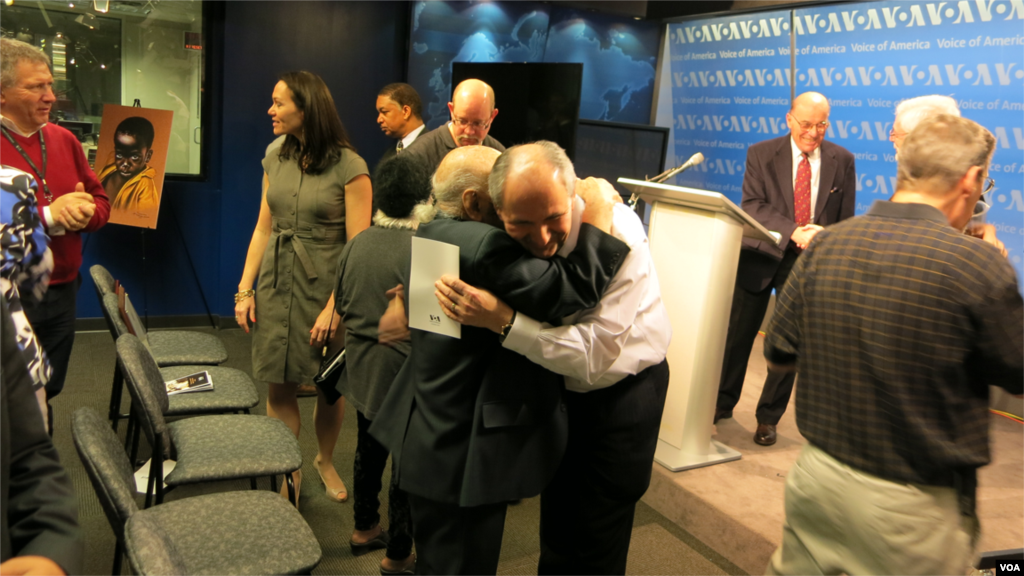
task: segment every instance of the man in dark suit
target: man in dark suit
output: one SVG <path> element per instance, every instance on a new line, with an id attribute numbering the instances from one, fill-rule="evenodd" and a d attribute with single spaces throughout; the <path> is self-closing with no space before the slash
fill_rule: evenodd
<path id="1" fill-rule="evenodd" d="M 410 495 L 419 574 L 492 574 L 496 573 L 508 501 L 538 495 L 553 477 L 565 450 L 567 431 L 562 378 L 501 347 L 500 335 L 482 328 L 464 327 L 460 340 L 412 329 L 412 348 L 369 432 L 392 452 L 399 487 Z M 460 246 L 460 276 L 472 285 L 484 287 L 515 307 L 536 318 L 553 319 L 596 305 L 629 250 L 627 246 L 607 233 L 611 225 L 611 198 L 591 198 L 583 217 L 577 249 L 566 258 L 535 259 L 501 228 L 487 191 L 487 178 L 498 153 L 485 146 L 459 147 L 444 158 L 434 177 L 434 193 L 442 218 L 420 226 L 416 235 Z"/>
<path id="2" fill-rule="evenodd" d="M 744 238 L 735 285 L 721 378 L 714 421 L 729 417 L 740 397 L 751 350 L 770 301 L 772 290 L 781 290 L 798 256 L 821 228 L 853 216 L 855 208 L 856 177 L 854 155 L 840 146 L 824 141 L 830 109 L 828 101 L 821 93 L 807 92 L 796 97 L 786 117 L 791 134 L 749 147 L 742 190 L 742 209 L 766 228 L 781 234 L 779 247 Z M 758 425 L 754 437 L 755 443 L 766 446 L 776 443 L 776 427 L 791 397 L 795 374 L 769 369 L 756 412 Z"/>
<path id="3" fill-rule="evenodd" d="M 423 132 L 425 127 L 422 118 L 422 105 L 420 97 L 413 87 L 405 83 L 393 83 L 382 88 L 377 97 L 376 106 L 378 113 L 377 122 L 386 136 L 399 140 L 397 144 L 388 148 L 378 162 L 378 166 L 410 146 Z"/>
<path id="4" fill-rule="evenodd" d="M 0 574 L 76 574 L 81 572 L 84 548 L 77 516 L 78 508 L 70 480 L 61 464 L 56 450 L 44 427 L 39 406 L 32 392 L 32 381 L 23 355 L 13 335 L 15 331 L 6 299 L 0 297 L 0 355 L 0 517 Z"/>

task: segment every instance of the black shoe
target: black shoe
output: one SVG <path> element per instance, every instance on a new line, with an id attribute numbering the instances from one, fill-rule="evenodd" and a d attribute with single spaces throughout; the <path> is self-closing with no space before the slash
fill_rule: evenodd
<path id="1" fill-rule="evenodd" d="M 731 409 L 727 410 L 718 410 L 716 409 L 713 423 L 716 424 L 719 420 L 724 419 L 728 419 L 733 417 L 733 412 Z"/>
<path id="2" fill-rule="evenodd" d="M 754 442 L 759 445 L 766 446 L 770 446 L 776 444 L 777 438 L 776 425 L 764 424 L 759 423 L 754 435 Z"/>

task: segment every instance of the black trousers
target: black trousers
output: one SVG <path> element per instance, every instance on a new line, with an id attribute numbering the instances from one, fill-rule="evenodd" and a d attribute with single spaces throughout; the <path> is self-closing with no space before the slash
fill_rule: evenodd
<path id="1" fill-rule="evenodd" d="M 772 289 L 780 293 L 798 256 L 794 251 L 787 250 L 770 284 L 761 292 L 751 292 L 743 288 L 738 281 L 735 287 L 731 309 L 721 378 L 716 407 L 717 411 L 728 411 L 733 409 L 740 398 L 752 348 L 770 302 Z M 777 425 L 790 401 L 795 379 L 795 371 L 780 372 L 769 369 L 756 410 L 757 423 Z"/>
<path id="2" fill-rule="evenodd" d="M 380 522 L 379 496 L 382 486 L 382 476 L 389 454 L 388 450 L 369 434 L 368 430 L 372 422 L 361 413 L 357 411 L 358 434 L 354 465 L 354 494 L 353 505 L 356 530 L 369 530 Z M 411 514 L 407 495 L 392 482 L 389 489 L 388 518 L 388 534 L 390 538 L 385 556 L 393 560 L 404 560 L 411 554 L 413 542 L 411 532 Z"/>
<path id="3" fill-rule="evenodd" d="M 608 388 L 582 394 L 566 392 L 569 427 L 569 435 L 566 453 L 553 481 L 542 492 L 540 529 L 541 551 L 538 574 L 624 574 L 630 541 L 636 503 L 648 488 L 669 380 L 669 368 L 666 360 Z"/>
<path id="4" fill-rule="evenodd" d="M 500 554 L 508 503 L 491 504 L 473 507 L 465 507 L 436 501 L 409 493 L 417 552 L 417 573 L 429 575 L 479 575 L 496 573 Z"/>
<path id="5" fill-rule="evenodd" d="M 81 281 L 80 275 L 76 280 L 63 284 L 51 285 L 40 302 L 31 303 L 26 300 L 21 300 L 27 318 L 43 348 L 52 367 L 52 375 L 45 387 L 47 400 L 57 396 L 63 389 L 66 378 L 75 336 L 76 297 Z"/>

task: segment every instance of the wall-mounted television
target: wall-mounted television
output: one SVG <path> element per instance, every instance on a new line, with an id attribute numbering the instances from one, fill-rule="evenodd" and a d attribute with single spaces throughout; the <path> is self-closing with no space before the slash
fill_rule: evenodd
<path id="1" fill-rule="evenodd" d="M 452 73 L 452 91 L 463 80 L 473 78 L 486 82 L 494 89 L 499 112 L 488 134 L 507 146 L 540 140 L 549 140 L 557 143 L 565 150 L 570 159 L 574 159 L 576 144 L 576 130 L 579 113 L 583 65 L 578 63 L 468 63 L 454 62 Z"/>
<path id="2" fill-rule="evenodd" d="M 612 183 L 625 199 L 631 194 L 615 181 L 620 177 L 642 180 L 656 176 L 663 171 L 670 129 L 645 125 L 607 122 L 581 119 L 577 124 L 575 170 L 578 178 L 595 177 L 603 178 Z"/>

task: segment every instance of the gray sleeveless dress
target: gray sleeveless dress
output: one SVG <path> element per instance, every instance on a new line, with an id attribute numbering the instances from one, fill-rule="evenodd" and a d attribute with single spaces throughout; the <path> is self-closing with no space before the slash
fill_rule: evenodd
<path id="1" fill-rule="evenodd" d="M 353 151 L 345 149 L 338 163 L 318 175 L 302 174 L 295 159 L 283 161 L 278 157 L 279 146 L 272 146 L 262 163 L 269 180 L 267 199 L 272 218 L 272 232 L 261 264 L 256 286 L 256 321 L 252 333 L 253 374 L 257 379 L 273 383 L 308 383 L 318 370 L 323 349 L 309 345 L 311 329 L 317 317 L 326 305 L 335 284 L 339 259 L 346 242 L 344 186 L 354 177 L 369 173 L 365 161 Z"/>

